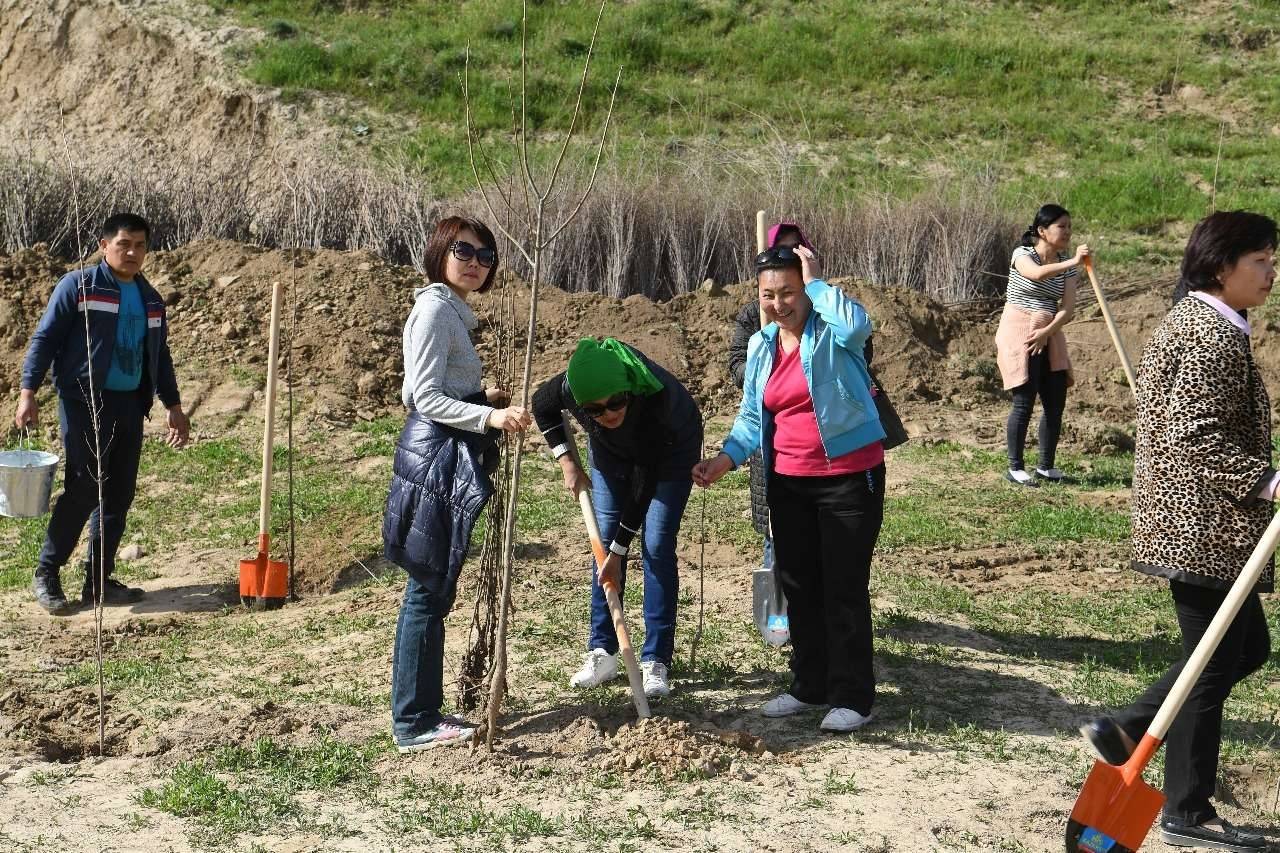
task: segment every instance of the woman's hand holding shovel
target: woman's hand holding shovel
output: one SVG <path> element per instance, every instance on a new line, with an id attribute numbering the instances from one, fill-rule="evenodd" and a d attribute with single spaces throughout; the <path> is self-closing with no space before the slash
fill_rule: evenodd
<path id="1" fill-rule="evenodd" d="M 598 567 L 597 579 L 601 586 L 611 586 L 616 590 L 621 590 L 621 579 L 622 557 L 610 551 L 603 566 Z"/>

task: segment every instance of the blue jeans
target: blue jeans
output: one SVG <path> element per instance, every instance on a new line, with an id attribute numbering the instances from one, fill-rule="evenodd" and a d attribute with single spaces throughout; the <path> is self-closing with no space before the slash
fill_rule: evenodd
<path id="1" fill-rule="evenodd" d="M 679 582 L 676 545 L 681 519 L 692 488 L 691 479 L 659 482 L 643 524 L 643 545 L 642 556 L 644 577 L 643 612 L 646 634 L 641 653 L 641 661 L 658 661 L 670 667 L 673 655 Z M 598 525 L 606 547 L 615 535 L 620 518 L 621 508 L 618 498 L 628 491 L 626 478 L 605 475 L 597 469 L 591 469 L 594 505 Z M 619 647 L 603 589 L 596 579 L 594 560 L 592 560 L 592 584 L 591 629 L 588 649 L 600 648 L 615 655 Z M 622 584 L 625 590 L 626 563 L 623 559 Z"/>
<path id="2" fill-rule="evenodd" d="M 412 737 L 431 729 L 443 720 L 441 709 L 443 698 L 444 619 L 452 606 L 452 597 L 440 592 L 433 592 L 410 576 L 407 581 L 405 592 L 398 618 L 392 664 L 391 700 L 394 736 L 398 738 Z"/>

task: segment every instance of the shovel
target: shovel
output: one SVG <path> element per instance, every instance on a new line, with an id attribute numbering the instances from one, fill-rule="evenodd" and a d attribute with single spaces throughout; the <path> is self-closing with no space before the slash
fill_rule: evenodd
<path id="1" fill-rule="evenodd" d="M 643 687 L 643 681 L 625 622 L 625 618 L 618 589 L 609 581 L 603 587 L 619 644 L 619 650 L 623 657 L 635 707 L 639 718 L 650 718 L 651 713 Z M 589 490 L 581 489 L 578 493 L 578 499 L 590 540 L 597 567 L 602 566 L 608 556 L 600 535 Z"/>
<path id="2" fill-rule="evenodd" d="M 1116 350 L 1132 392 L 1136 395 L 1136 377 L 1126 350 L 1122 341 L 1100 284 L 1094 271 L 1092 257 L 1088 256 L 1084 260 L 1084 265 L 1105 323 Z"/>
<path id="3" fill-rule="evenodd" d="M 285 561 L 270 560 L 270 509 L 276 393 L 276 369 L 282 287 L 278 281 L 273 284 L 269 339 L 265 426 L 263 453 L 258 544 L 258 552 L 256 558 L 240 561 L 240 598 L 243 606 L 256 609 L 274 609 L 283 606 L 288 596 L 288 566 Z"/>
<path id="4" fill-rule="evenodd" d="M 1275 515 L 1171 689 L 1135 750 L 1123 766 L 1114 766 L 1096 760 L 1074 806 L 1066 830 L 1066 853 L 1133 853 L 1140 847 L 1165 801 L 1164 796 L 1141 780 L 1142 771 L 1156 751 L 1186 699 L 1280 542 L 1280 515 Z"/>

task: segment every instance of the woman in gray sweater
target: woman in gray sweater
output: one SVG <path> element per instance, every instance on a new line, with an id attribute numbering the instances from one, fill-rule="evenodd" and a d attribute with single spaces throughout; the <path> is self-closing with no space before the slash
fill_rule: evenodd
<path id="1" fill-rule="evenodd" d="M 477 446 L 488 431 L 522 432 L 532 421 L 526 408 L 509 406 L 509 393 L 482 385 L 483 367 L 469 335 L 478 322 L 467 302 L 470 295 L 490 288 L 497 269 L 496 243 L 490 230 L 477 220 L 449 217 L 438 223 L 424 253 L 428 285 L 414 290 L 415 301 L 403 333 L 405 379 L 401 395 L 409 415 L 397 449 L 394 476 L 384 524 L 385 547 L 409 573 L 399 616 L 393 656 L 391 699 L 394 737 L 400 753 L 469 741 L 475 729 L 442 716 L 444 635 L 443 620 L 451 606 L 469 527 L 481 508 L 472 504 L 462 521 L 454 501 L 441 499 L 438 486 L 443 483 L 454 489 L 465 488 L 480 506 L 492 490 Z"/>

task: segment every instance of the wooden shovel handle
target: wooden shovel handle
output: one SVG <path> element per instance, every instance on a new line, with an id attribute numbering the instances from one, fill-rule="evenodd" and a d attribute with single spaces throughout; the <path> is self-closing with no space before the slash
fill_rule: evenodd
<path id="1" fill-rule="evenodd" d="M 1087 256 L 1084 260 L 1085 269 L 1103 317 L 1104 321 L 1120 360 L 1130 388 L 1136 399 L 1136 377 L 1127 352 L 1121 339 L 1101 286 L 1094 271 L 1092 257 Z"/>
<path id="2" fill-rule="evenodd" d="M 756 214 L 756 237 L 757 253 L 763 253 L 767 247 L 766 214 L 766 210 L 758 210 Z M 762 329 L 767 323 L 763 308 L 759 310 L 760 324 Z"/>
<path id="3" fill-rule="evenodd" d="M 276 366 L 283 285 L 277 280 L 273 284 L 269 336 L 269 345 L 265 401 L 266 409 L 262 464 L 262 478 L 260 500 L 259 542 L 261 547 L 270 531 L 270 505 L 273 462 L 273 445 L 275 418 L 276 386 Z"/>
<path id="4" fill-rule="evenodd" d="M 618 589 L 611 583 L 604 583 L 603 587 L 624 661 L 635 707 L 640 718 L 649 718 L 651 713 L 643 687 L 643 681 L 625 622 L 625 617 Z M 589 489 L 581 489 L 577 495 L 597 566 L 603 566 L 608 554 L 602 542 L 595 516 Z"/>

